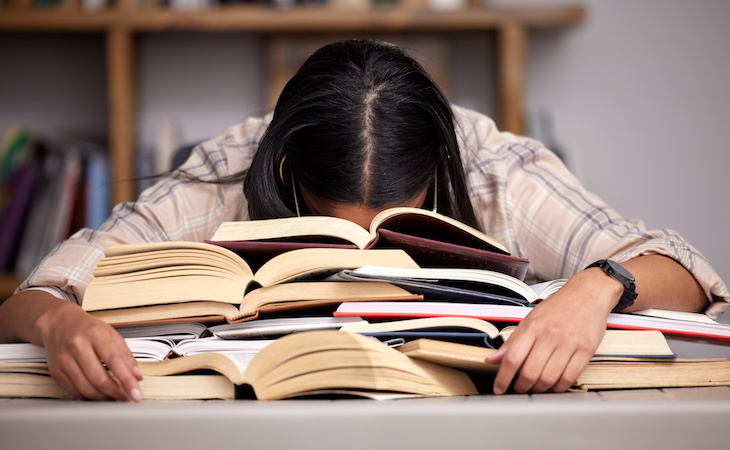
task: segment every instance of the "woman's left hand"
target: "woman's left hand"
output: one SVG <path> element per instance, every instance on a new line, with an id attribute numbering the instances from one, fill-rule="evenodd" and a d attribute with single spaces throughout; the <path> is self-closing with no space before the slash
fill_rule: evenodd
<path id="1" fill-rule="evenodd" d="M 500 365 L 494 384 L 494 394 L 505 393 L 514 379 L 513 390 L 519 393 L 563 392 L 572 386 L 593 356 L 605 333 L 607 317 L 623 293 L 623 286 L 609 277 L 599 268 L 593 268 L 577 273 L 557 292 L 534 308 L 497 352 L 488 358 L 486 362 Z"/>

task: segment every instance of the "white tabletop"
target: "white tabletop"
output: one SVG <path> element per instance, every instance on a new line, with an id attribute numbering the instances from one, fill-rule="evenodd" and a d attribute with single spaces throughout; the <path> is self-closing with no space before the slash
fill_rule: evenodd
<path id="1" fill-rule="evenodd" d="M 22 399 L 0 399 L 0 449 L 18 449 L 168 449 L 335 449 L 342 450 L 395 448 L 454 449 L 477 444 L 480 448 L 605 449 L 730 449 L 727 430 L 730 419 L 730 387 L 610 391 L 558 394 L 455 397 L 388 401 L 357 400 L 223 401 L 146 401 L 140 404 Z"/>

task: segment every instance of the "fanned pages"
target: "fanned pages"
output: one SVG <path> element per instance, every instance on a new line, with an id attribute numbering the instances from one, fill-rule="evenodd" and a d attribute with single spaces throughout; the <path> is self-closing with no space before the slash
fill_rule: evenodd
<path id="1" fill-rule="evenodd" d="M 293 250 L 274 257 L 254 273 L 243 259 L 233 252 L 215 245 L 190 242 L 159 242 L 161 243 L 129 244 L 109 247 L 99 264 L 81 302 L 82 308 L 111 323 L 117 324 L 193 318 L 203 321 L 224 318 L 229 322 L 257 316 L 261 311 L 337 304 L 343 301 L 415 299 L 419 297 L 393 285 L 376 286 L 379 283 L 363 283 L 350 287 L 344 282 L 315 281 L 347 268 L 353 268 L 372 263 L 408 267 L 418 267 L 404 251 L 398 249 L 364 250 L 317 248 Z"/>
<path id="2" fill-rule="evenodd" d="M 265 347 L 252 358 L 233 354 L 211 353 L 198 354 L 159 362 L 140 363 L 140 368 L 144 375 L 167 376 L 205 368 L 213 370 L 224 375 L 236 385 L 251 385 L 258 400 L 269 400 L 325 394 L 336 392 L 359 396 L 366 392 L 424 396 L 444 396 L 477 394 L 476 388 L 467 375 L 458 370 L 413 359 L 378 341 L 361 335 L 333 330 L 303 332 L 282 337 Z"/>
<path id="3" fill-rule="evenodd" d="M 352 222 L 340 218 L 324 216 L 309 216 L 252 221 L 224 222 L 208 242 L 232 249 L 241 254 L 254 266 L 276 254 L 296 248 L 313 247 L 378 248 L 402 248 L 421 266 L 428 267 L 455 266 L 489 269 L 523 279 L 530 260 L 510 255 L 505 246 L 494 239 L 477 230 L 451 218 L 434 212 L 416 208 L 400 207 L 384 210 L 374 218 L 369 231 Z"/>
<path id="4" fill-rule="evenodd" d="M 392 392 L 430 396 L 466 395 L 478 393 L 470 379 L 460 371 L 414 360 L 378 341 L 358 334 L 327 330 L 300 333 L 283 337 L 261 351 L 252 361 L 246 370 L 245 377 L 259 399 L 272 399 L 305 396 L 311 393 L 331 389 L 360 391 L 364 390 Z"/>
<path id="5" fill-rule="evenodd" d="M 171 376 L 155 376 L 147 373 L 139 383 L 143 399 L 166 399 L 170 400 L 199 399 L 233 399 L 235 395 L 235 386 L 226 376 L 213 374 L 182 374 Z M 6 363 L 0 364 L 0 397 L 17 397 L 38 398 L 71 399 L 71 395 L 66 391 L 52 378 L 45 362 L 40 363 Z"/>

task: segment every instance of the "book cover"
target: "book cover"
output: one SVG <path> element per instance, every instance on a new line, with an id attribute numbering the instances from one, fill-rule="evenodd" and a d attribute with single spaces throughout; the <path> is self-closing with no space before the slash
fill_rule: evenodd
<path id="1" fill-rule="evenodd" d="M 18 170 L 12 181 L 12 195 L 9 203 L 2 215 L 2 221 L 0 225 L 0 272 L 7 272 L 12 268 L 30 206 L 32 202 L 39 170 L 33 161 Z"/>
<path id="2" fill-rule="evenodd" d="M 93 152 L 86 158 L 86 178 L 85 183 L 86 187 L 85 216 L 86 221 L 85 226 L 91 229 L 98 229 L 110 215 L 110 190 L 109 159 L 106 154 L 99 152 Z"/>
<path id="3" fill-rule="evenodd" d="M 548 297 L 558 290 L 568 280 L 560 279 L 529 285 L 520 280 L 504 273 L 483 269 L 472 269 L 456 267 L 426 268 L 399 268 L 364 266 L 353 270 L 344 270 L 331 278 L 354 281 L 382 281 L 397 285 L 414 293 L 422 294 L 426 300 L 438 300 L 443 301 L 505 304 L 525 306 Z"/>

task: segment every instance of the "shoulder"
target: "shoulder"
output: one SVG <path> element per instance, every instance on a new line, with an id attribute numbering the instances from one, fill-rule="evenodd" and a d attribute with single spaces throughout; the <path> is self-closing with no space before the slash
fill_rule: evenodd
<path id="1" fill-rule="evenodd" d="M 499 130 L 494 120 L 486 115 L 469 109 L 453 105 L 452 108 L 454 112 L 456 132 L 464 165 L 467 172 L 480 172 L 506 176 L 509 172 L 529 164 L 545 160 L 551 162 L 556 157 L 539 142 L 527 137 Z"/>
<path id="2" fill-rule="evenodd" d="M 266 130 L 271 120 L 271 114 L 261 117 L 251 117 L 237 124 L 231 126 L 213 140 L 227 143 L 230 145 L 250 145 L 258 142 Z"/>
<path id="3" fill-rule="evenodd" d="M 263 117 L 252 117 L 229 127 L 215 137 L 203 142 L 194 149 L 190 158 L 186 163 L 184 169 L 193 174 L 200 175 L 205 172 L 215 177 L 221 177 L 245 170 L 249 166 L 254 155 L 258 148 L 259 143 L 272 117 L 268 115 Z"/>

